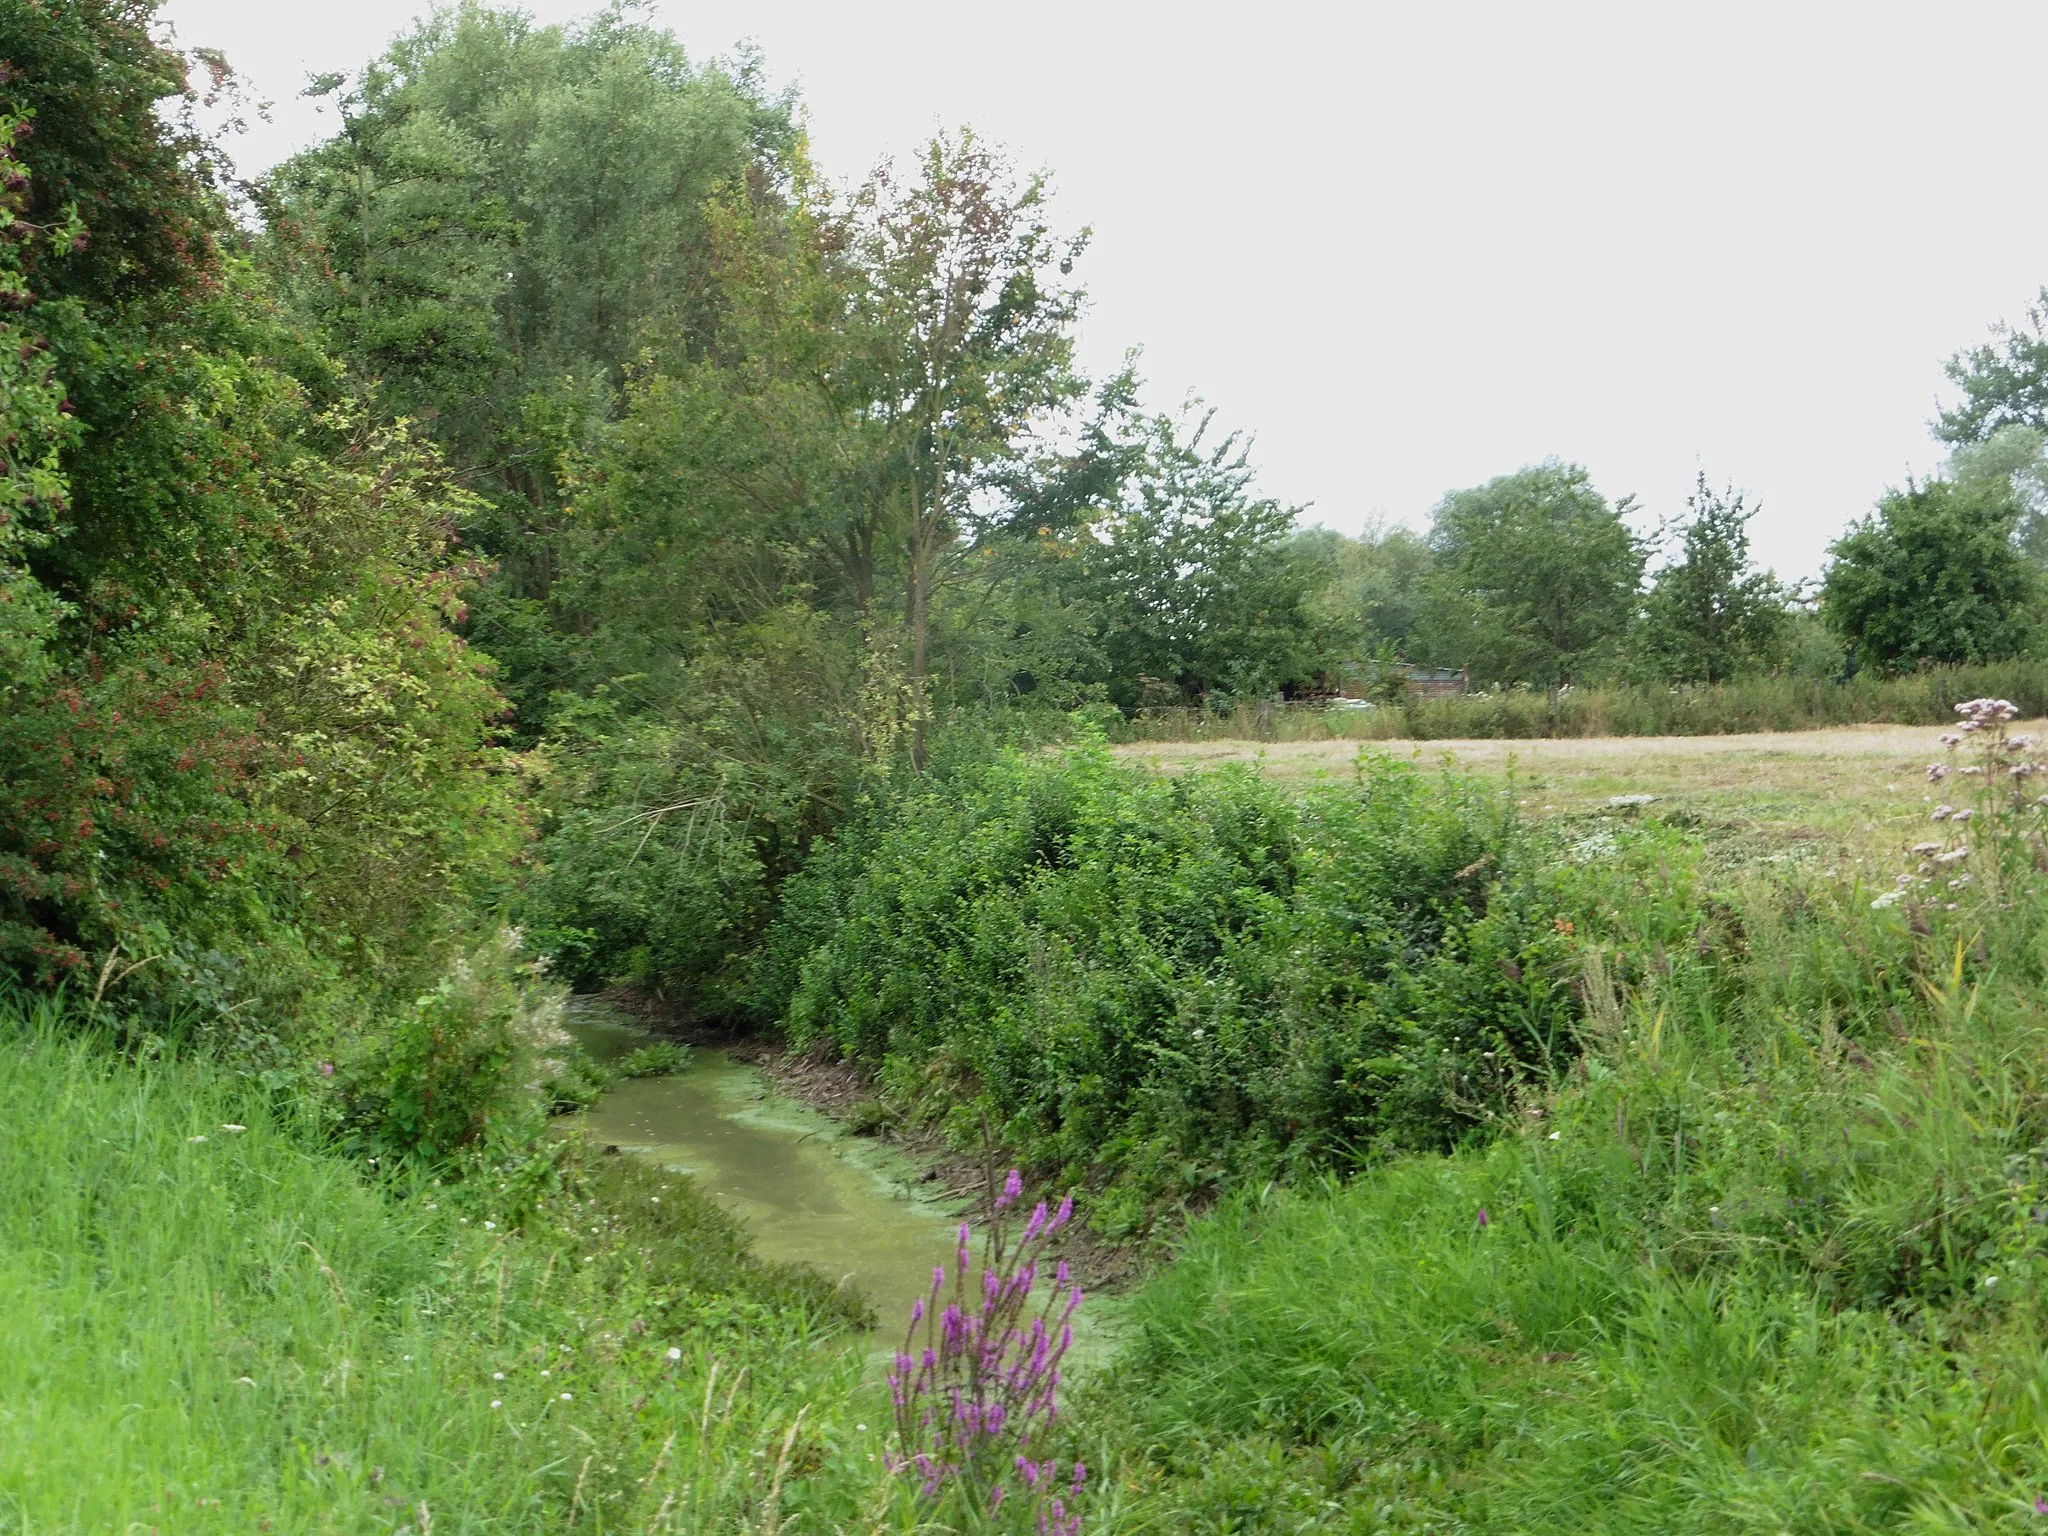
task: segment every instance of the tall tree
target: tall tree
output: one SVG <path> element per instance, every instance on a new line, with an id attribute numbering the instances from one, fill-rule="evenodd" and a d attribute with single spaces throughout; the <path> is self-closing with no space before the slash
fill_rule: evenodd
<path id="1" fill-rule="evenodd" d="M 1632 661 L 1649 674 L 1674 682 L 1721 683 L 1745 670 L 1769 664 L 1782 648 L 1789 616 L 1789 595 L 1772 573 L 1756 571 L 1750 562 L 1748 524 L 1755 513 L 1737 490 L 1713 491 L 1701 472 L 1678 529 L 1678 557 L 1656 573 L 1632 647 Z"/>
<path id="2" fill-rule="evenodd" d="M 1437 507 L 1429 541 L 1437 563 L 1432 579 L 1431 643 L 1445 654 L 1431 659 L 1471 667 L 1477 680 L 1557 687 L 1581 676 L 1586 668 L 1606 656 L 1631 618 L 1645 561 L 1645 549 L 1623 520 L 1633 498 L 1611 507 L 1593 487 L 1585 469 L 1552 461 L 1447 496 Z"/>
<path id="3" fill-rule="evenodd" d="M 2042 578 L 2016 548 L 2013 535 L 2020 513 L 2008 487 L 1993 480 L 1973 484 L 1933 481 L 1887 494 L 1873 514 L 1859 522 L 1833 544 L 1822 590 L 1822 613 L 1860 663 L 1890 672 L 1928 663 L 1973 663 L 2005 659 L 2022 653 L 2038 631 Z"/>
<path id="4" fill-rule="evenodd" d="M 614 3 L 578 26 L 538 26 L 524 13 L 466 0 L 417 24 L 351 82 L 331 74 L 313 86 L 339 110 L 340 132 L 272 172 L 262 193 L 269 229 L 264 258 L 293 304 L 362 377 L 376 381 L 385 410 L 421 421 L 494 508 L 468 531 L 502 564 L 501 583 L 514 597 L 542 598 L 551 582 L 560 500 L 556 462 L 611 413 L 619 386 L 653 324 L 690 346 L 702 346 L 717 298 L 706 271 L 712 237 L 706 207 L 720 189 L 742 183 L 765 195 L 783 182 L 798 139 L 791 98 L 768 94 L 751 57 L 729 64 L 691 62 L 672 36 Z M 487 602 L 483 628 L 515 627 L 529 617 Z"/>
<path id="5" fill-rule="evenodd" d="M 1949 379 L 1963 391 L 1961 401 L 1941 411 L 1935 424 L 1935 436 L 1952 445 L 1982 442 L 2009 425 L 2048 431 L 2048 289 L 2043 289 L 2037 301 L 2029 305 L 2020 324 L 2001 322 L 1993 328 L 1992 340 L 1954 354 L 1944 367 Z"/>
<path id="6" fill-rule="evenodd" d="M 450 558 L 448 525 L 470 505 L 417 443 L 367 425 L 319 348 L 284 322 L 218 192 L 210 147 L 192 131 L 186 62 L 152 37 L 150 5 L 120 0 L 74 5 L 0 0 L 0 118 L 5 128 L 7 229 L 0 233 L 0 287 L 7 295 L 0 415 L 9 450 L 0 477 L 0 656 L 0 963 L 47 979 L 94 964 L 143 966 L 127 990 L 232 1012 L 341 975 L 405 984 L 448 942 L 477 884 L 500 878 L 515 824 L 488 746 L 501 701 L 448 623 L 471 574 Z"/>
<path id="7" fill-rule="evenodd" d="M 1433 559 L 1427 541 L 1417 532 L 1374 518 L 1354 537 L 1321 527 L 1304 529 L 1293 538 L 1299 556 L 1316 571 L 1310 604 L 1326 649 L 1334 656 L 1347 652 L 1356 657 L 1391 649 L 1396 654 L 1408 648 L 1416 630 Z"/>
<path id="8" fill-rule="evenodd" d="M 1120 428 L 1119 476 L 1066 544 L 1075 557 L 1056 569 L 1055 580 L 1088 616 L 1092 665 L 1084 668 L 1124 708 L 1168 698 L 1175 702 L 1264 697 L 1288 682 L 1312 677 L 1322 660 L 1310 601 L 1321 573 L 1291 541 L 1298 511 L 1257 493 L 1245 438 L 1213 432 L 1213 412 L 1191 406 L 1179 416 L 1133 414 Z"/>

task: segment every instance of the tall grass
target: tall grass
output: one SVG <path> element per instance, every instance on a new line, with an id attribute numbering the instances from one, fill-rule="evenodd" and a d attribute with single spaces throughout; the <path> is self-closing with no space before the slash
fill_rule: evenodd
<path id="1" fill-rule="evenodd" d="M 1115 728 L 1119 739 L 1132 741 L 1470 739 L 1733 734 L 1865 723 L 1948 724 L 1957 702 L 1980 696 L 2011 698 L 2029 718 L 2048 713 L 2048 662 L 2017 661 L 1989 666 L 1940 668 L 1888 679 L 1867 673 L 1845 682 L 1771 677 L 1749 678 L 1718 686 L 1668 689 L 1622 686 L 1577 688 L 1554 701 L 1536 691 L 1427 696 L 1413 695 L 1374 709 L 1241 705 L 1226 713 L 1189 708 L 1149 710 Z"/>
<path id="2" fill-rule="evenodd" d="M 2048 968 L 2048 896 L 2039 877 L 1973 906 L 1966 885 L 1952 914 L 1930 897 L 1874 908 L 1870 889 L 1758 883 L 1695 897 L 1700 943 L 1583 949 L 1584 1056 L 1550 1093 L 1530 1099 L 1489 1147 L 1392 1161 L 1348 1184 L 1244 1192 L 1189 1231 L 1181 1258 L 1137 1297 L 1133 1353 L 1091 1409 L 1104 1440 L 1142 1448 L 1121 1470 L 1130 1529 L 1682 1533 L 2038 1530 L 2048 1513 Z"/>
<path id="3" fill-rule="evenodd" d="M 135 1062 L 110 1053 L 48 1003 L 0 1014 L 0 1478 L 0 1530 L 27 1532 L 449 1532 L 817 1530 L 888 1519 L 898 1493 L 881 1479 L 858 1351 L 839 1347 L 848 1311 L 818 1277 L 753 1261 L 735 1224 L 678 1177 L 622 1159 L 567 1160 L 513 1234 L 509 1186 L 390 1188 L 303 1142 L 244 1083 L 200 1062 Z"/>

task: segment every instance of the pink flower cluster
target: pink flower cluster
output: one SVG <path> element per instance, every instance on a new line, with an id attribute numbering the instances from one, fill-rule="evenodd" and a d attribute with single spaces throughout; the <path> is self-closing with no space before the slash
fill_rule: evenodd
<path id="1" fill-rule="evenodd" d="M 1045 1244 L 1073 1217 L 1071 1197 L 1052 1212 L 1040 1201 L 1012 1247 L 1002 1217 L 1022 1195 L 1021 1175 L 1013 1169 L 996 1199 L 978 1276 L 973 1273 L 971 1227 L 961 1222 L 950 1289 L 945 1266 L 935 1266 L 930 1294 L 913 1303 L 910 1324 L 889 1376 L 897 1433 L 891 1468 L 916 1478 L 921 1495 L 932 1500 L 956 1490 L 986 1516 L 993 1516 L 1013 1494 L 1032 1502 L 1039 1536 L 1078 1536 L 1081 1518 L 1068 1508 L 1085 1487 L 1086 1467 L 1077 1460 L 1064 1481 L 1054 1458 L 1034 1458 L 1031 1441 L 1056 1419 L 1061 1363 L 1072 1343 L 1072 1319 L 1083 1298 L 1064 1261 L 1058 1262 L 1042 1298 L 1034 1304 Z"/>

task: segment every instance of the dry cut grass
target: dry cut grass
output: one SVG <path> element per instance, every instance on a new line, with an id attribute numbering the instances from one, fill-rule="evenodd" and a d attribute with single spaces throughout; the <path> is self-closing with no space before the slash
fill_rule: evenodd
<path id="1" fill-rule="evenodd" d="M 1934 727 L 1884 724 L 1744 735 L 1501 740 L 1253 742 L 1131 743 L 1115 749 L 1122 757 L 1172 773 L 1247 761 L 1280 781 L 1312 782 L 1349 776 L 1362 750 L 1509 779 L 1524 809 L 1535 819 L 1598 817 L 1632 812 L 1614 802 L 1623 797 L 1651 795 L 1650 812 L 1699 826 L 1738 858 L 1799 861 L 1851 859 L 1913 839 L 1935 797 L 1925 777 L 1926 764 L 1944 755 Z M 2048 720 L 2023 728 L 2048 737 Z"/>

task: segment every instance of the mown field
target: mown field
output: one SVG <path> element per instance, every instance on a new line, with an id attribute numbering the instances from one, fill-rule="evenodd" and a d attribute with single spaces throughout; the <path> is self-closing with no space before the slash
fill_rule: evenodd
<path id="1" fill-rule="evenodd" d="M 1797 859 L 1914 841 L 1927 808 L 1938 801 L 1926 779 L 1927 765 L 1945 755 L 1932 727 L 1870 724 L 1812 730 L 1701 736 L 1353 741 L 1134 743 L 1113 748 L 1119 757 L 1172 773 L 1233 763 L 1253 764 L 1278 783 L 1341 782 L 1354 776 L 1361 754 L 1465 771 L 1507 783 L 1523 813 L 1535 819 L 1613 814 L 1617 797 L 1651 794 L 1656 816 L 1690 821 L 1715 840 L 1730 839 L 1755 857 Z M 2048 719 L 2015 728 L 2048 733 Z"/>

